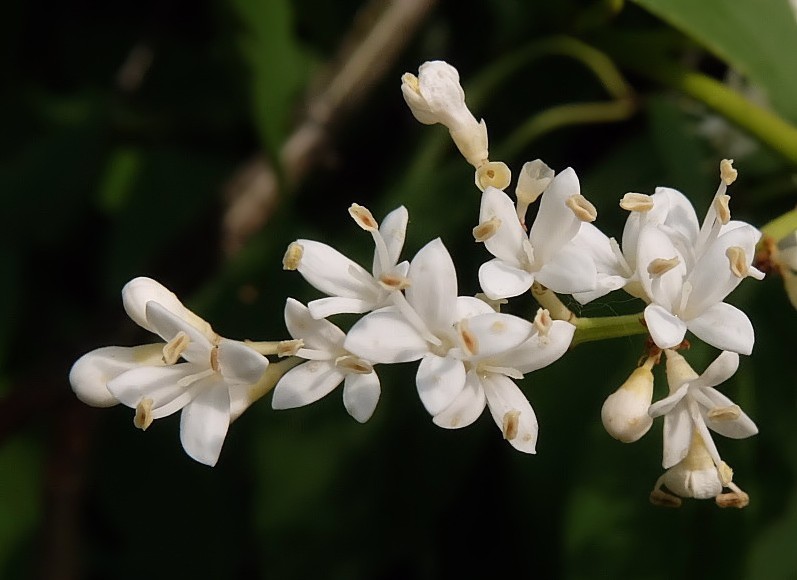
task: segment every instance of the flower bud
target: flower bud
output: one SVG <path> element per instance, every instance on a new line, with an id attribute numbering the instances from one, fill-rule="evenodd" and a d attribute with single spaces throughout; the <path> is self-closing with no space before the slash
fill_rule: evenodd
<path id="1" fill-rule="evenodd" d="M 648 412 L 653 396 L 653 376 L 651 369 L 655 358 L 649 358 L 643 366 L 637 368 L 621 386 L 605 400 L 601 412 L 602 422 L 607 432 L 614 438 L 625 443 L 637 441 L 650 429 L 653 421 Z"/>
<path id="2" fill-rule="evenodd" d="M 722 493 L 723 485 L 720 472 L 715 465 L 700 435 L 694 431 L 688 454 L 683 460 L 666 471 L 660 481 L 672 492 L 678 496 L 686 498 L 705 499 L 714 498 Z M 732 477 L 732 472 L 726 476 L 729 481 Z M 729 472 L 726 464 L 722 463 Z"/>

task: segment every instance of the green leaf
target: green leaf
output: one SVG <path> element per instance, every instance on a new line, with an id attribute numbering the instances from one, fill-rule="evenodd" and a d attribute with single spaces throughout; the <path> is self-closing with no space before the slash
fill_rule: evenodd
<path id="1" fill-rule="evenodd" d="M 288 0 L 236 0 L 231 4 L 244 27 L 241 43 L 241 48 L 251 72 L 251 96 L 255 121 L 264 145 L 273 156 L 286 136 L 289 128 L 294 98 L 304 79 L 302 55 L 293 33 L 292 9 Z"/>
<path id="2" fill-rule="evenodd" d="M 797 18 L 786 0 L 671 0 L 634 0 L 639 4 L 681 30 L 764 88 L 774 107 L 783 115 L 797 121 L 797 76 L 794 69 L 793 59 L 797 51 Z"/>
<path id="3" fill-rule="evenodd" d="M 3 491 L 0 495 L 0 576 L 5 577 L 12 563 L 18 556 L 19 550 L 24 550 L 36 528 L 41 510 L 39 490 L 41 478 L 40 448 L 28 438 L 17 438 L 6 443 L 0 450 L 0 473 L 2 473 L 2 487 Z"/>

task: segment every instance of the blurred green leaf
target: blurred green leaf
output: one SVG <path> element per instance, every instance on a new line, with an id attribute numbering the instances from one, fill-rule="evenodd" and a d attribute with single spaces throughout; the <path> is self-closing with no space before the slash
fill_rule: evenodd
<path id="1" fill-rule="evenodd" d="M 764 88 L 776 109 L 783 115 L 797 121 L 797 77 L 794 66 L 794 56 L 797 52 L 797 18 L 786 0 L 655 0 L 634 0 L 639 4 L 681 30 Z"/>
<path id="2" fill-rule="evenodd" d="M 102 175 L 99 188 L 99 205 L 108 212 L 114 212 L 120 209 L 125 203 L 127 199 L 132 192 L 137 174 L 140 170 L 142 161 L 140 151 L 130 148 L 122 147 L 112 152 Z"/>
<path id="3" fill-rule="evenodd" d="M 40 449 L 30 437 L 13 439 L 0 448 L 0 478 L 2 490 L 0 494 L 0 576 L 8 578 L 7 572 L 14 559 L 18 550 L 23 549 L 35 530 L 41 509 L 40 484 L 42 477 L 40 466 Z"/>
<path id="4" fill-rule="evenodd" d="M 286 136 L 290 125 L 294 98 L 305 77 L 302 55 L 293 32 L 292 6 L 288 0 L 236 0 L 231 4 L 244 27 L 241 40 L 241 49 L 250 68 L 252 85 L 251 94 L 254 118 L 264 145 L 273 156 Z"/>

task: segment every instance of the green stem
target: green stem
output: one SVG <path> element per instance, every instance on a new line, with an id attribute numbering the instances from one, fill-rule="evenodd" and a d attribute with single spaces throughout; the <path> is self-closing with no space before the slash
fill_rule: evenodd
<path id="1" fill-rule="evenodd" d="M 765 237 L 769 237 L 776 242 L 797 230 L 797 208 L 783 214 L 772 220 L 762 227 L 761 230 Z"/>
<path id="2" fill-rule="evenodd" d="M 704 74 L 683 68 L 665 57 L 652 54 L 646 51 L 622 50 L 617 49 L 613 55 L 618 62 L 630 68 L 641 75 L 682 92 L 702 102 L 719 113 L 793 163 L 797 164 L 797 128 L 773 112 L 755 104 L 724 84 Z"/>
<path id="3" fill-rule="evenodd" d="M 576 329 L 571 348 L 581 343 L 642 334 L 647 334 L 648 330 L 643 323 L 642 313 L 628 315 L 605 317 L 583 318 L 576 318 L 574 322 Z"/>

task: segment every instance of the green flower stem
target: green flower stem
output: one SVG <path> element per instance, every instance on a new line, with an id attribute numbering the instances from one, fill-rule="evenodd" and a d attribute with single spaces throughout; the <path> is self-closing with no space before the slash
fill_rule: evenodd
<path id="1" fill-rule="evenodd" d="M 643 317 L 642 313 L 607 317 L 577 318 L 571 322 L 576 325 L 576 329 L 571 348 L 582 343 L 600 340 L 644 334 L 648 333 L 647 327 L 643 323 Z"/>
<path id="2" fill-rule="evenodd" d="M 255 402 L 270 392 L 276 385 L 280 378 L 292 368 L 306 360 L 296 357 L 291 357 L 282 361 L 270 364 L 258 382 L 249 389 L 249 398 L 250 404 Z"/>
<path id="3" fill-rule="evenodd" d="M 776 242 L 797 230 L 797 208 L 796 208 L 777 217 L 769 222 L 761 228 L 764 238 L 768 237 Z"/>
<path id="4" fill-rule="evenodd" d="M 682 92 L 702 102 L 719 113 L 793 163 L 797 164 L 797 128 L 773 112 L 755 104 L 724 84 L 704 74 L 683 68 L 664 57 L 645 51 L 626 50 L 613 50 L 613 55 L 619 63 L 628 67 L 641 75 Z"/>

